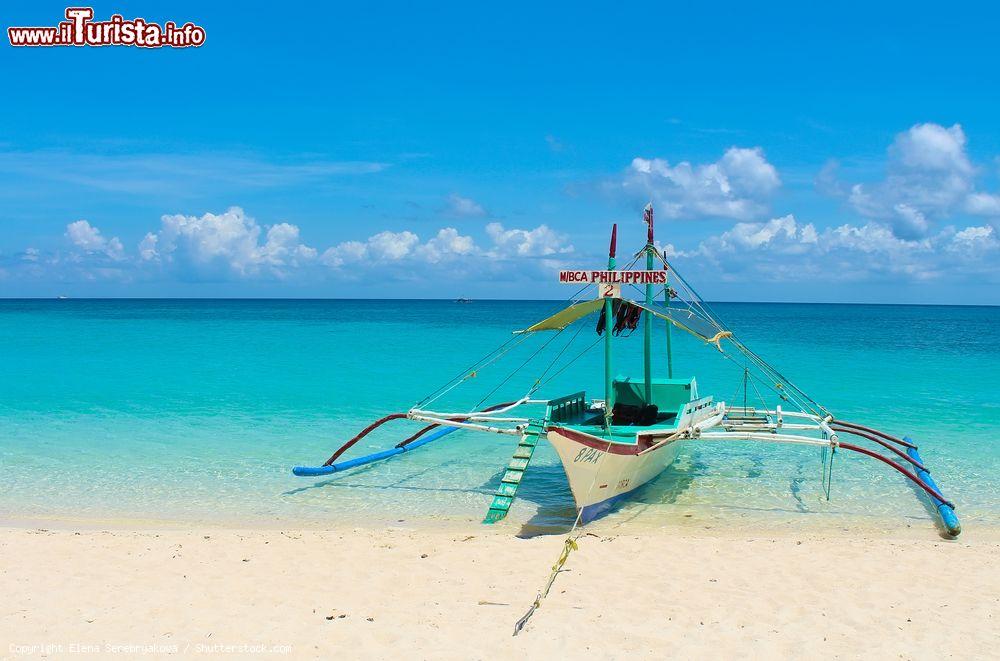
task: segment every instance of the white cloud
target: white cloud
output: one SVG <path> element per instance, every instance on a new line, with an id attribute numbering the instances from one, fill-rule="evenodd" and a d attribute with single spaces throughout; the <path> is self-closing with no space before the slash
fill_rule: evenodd
<path id="1" fill-rule="evenodd" d="M 818 241 L 818 233 L 812 224 L 800 226 L 792 215 L 785 216 L 758 223 L 738 223 L 728 230 L 719 235 L 704 240 L 695 251 L 688 253 L 680 252 L 681 255 L 691 256 L 699 254 L 706 257 L 714 258 L 721 254 L 731 254 L 762 250 L 783 254 L 800 254 L 813 249 Z"/>
<path id="2" fill-rule="evenodd" d="M 985 253 L 997 250 L 1000 246 L 994 228 L 990 226 L 973 226 L 955 233 L 947 247 L 950 251 L 969 256 L 980 256 Z"/>
<path id="3" fill-rule="evenodd" d="M 448 198 L 447 212 L 454 216 L 465 217 L 481 217 L 489 215 L 482 205 L 470 198 L 453 193 Z"/>
<path id="4" fill-rule="evenodd" d="M 0 150 L 0 172 L 11 176 L 4 177 L 4 185 L 24 186 L 22 180 L 55 182 L 62 188 L 76 188 L 148 196 L 161 196 L 168 190 L 172 199 L 180 194 L 217 193 L 221 190 L 256 189 L 320 184 L 331 179 L 378 174 L 390 167 L 389 163 L 372 161 L 335 161 L 300 158 L 269 161 L 245 154 L 105 154 L 41 150 L 37 151 L 17 152 Z"/>
<path id="5" fill-rule="evenodd" d="M 897 136 L 892 148 L 899 163 L 905 168 L 922 171 L 936 171 L 944 173 L 972 174 L 973 168 L 965 152 L 966 144 L 966 137 L 960 125 L 956 124 L 947 129 L 935 123 L 917 124 Z"/>
<path id="6" fill-rule="evenodd" d="M 989 193 L 978 192 L 970 194 L 966 200 L 965 210 L 970 214 L 1000 218 L 1000 195 L 989 194 Z"/>
<path id="7" fill-rule="evenodd" d="M 158 259 L 158 254 L 156 249 L 158 241 L 158 236 L 153 233 L 147 233 L 138 246 L 140 259 L 149 261 L 151 260 Z"/>
<path id="8" fill-rule="evenodd" d="M 1000 251 L 1000 244 L 992 226 L 969 227 L 959 231 L 947 228 L 932 236 L 919 239 L 900 239 L 889 225 L 876 221 L 860 225 L 847 224 L 820 230 L 810 223 L 802 224 L 790 215 L 759 223 L 738 223 L 728 231 L 701 241 L 695 249 L 676 251 L 676 257 L 699 269 L 708 269 L 723 279 L 737 280 L 749 277 L 766 281 L 862 281 L 890 277 L 911 281 L 923 281 L 941 277 L 945 272 L 953 275 L 994 272 L 993 262 Z"/>
<path id="9" fill-rule="evenodd" d="M 261 251 L 261 261 L 275 267 L 288 266 L 296 267 L 314 260 L 317 256 L 317 249 L 299 243 L 299 227 L 288 223 L 279 223 L 269 228 L 267 234 L 267 240 Z"/>
<path id="10" fill-rule="evenodd" d="M 222 214 L 207 213 L 201 216 L 163 215 L 160 232 L 147 234 L 139 246 L 140 257 L 146 261 L 157 261 L 205 275 L 230 275 L 244 277 L 262 275 L 283 276 L 288 268 L 294 268 L 315 258 L 318 251 L 299 243 L 299 228 L 286 222 L 269 227 L 264 244 L 260 243 L 261 227 L 239 207 L 232 207 Z"/>
<path id="11" fill-rule="evenodd" d="M 370 257 L 378 261 L 395 261 L 407 256 L 419 242 L 419 237 L 411 231 L 404 231 L 396 233 L 388 231 L 383 231 L 369 238 L 368 243 L 368 253 Z"/>
<path id="12" fill-rule="evenodd" d="M 493 242 L 493 247 L 490 251 L 493 255 L 505 257 L 527 257 L 548 256 L 573 252 L 573 246 L 568 244 L 566 236 L 553 230 L 544 224 L 530 230 L 516 229 L 505 229 L 502 224 L 495 222 L 487 225 L 486 231 Z"/>
<path id="13" fill-rule="evenodd" d="M 322 262 L 329 267 L 337 268 L 346 264 L 351 264 L 368 262 L 375 263 L 389 263 L 398 262 L 416 254 L 420 245 L 420 239 L 415 233 L 405 230 L 400 232 L 382 231 L 368 238 L 365 242 L 353 241 L 344 242 L 327 249 L 322 255 Z"/>
<path id="14" fill-rule="evenodd" d="M 447 257 L 456 255 L 460 256 L 471 255 L 475 252 L 476 246 L 472 237 L 460 235 L 455 228 L 444 228 L 439 230 L 438 234 L 417 249 L 420 255 L 428 262 L 436 263 Z"/>
<path id="15" fill-rule="evenodd" d="M 759 147 L 750 149 L 730 147 L 717 162 L 697 165 L 684 161 L 673 166 L 665 159 L 634 158 L 620 185 L 623 191 L 640 199 L 655 199 L 658 213 L 669 218 L 717 217 L 747 221 L 767 211 L 767 199 L 781 184 L 777 171 L 767 160 Z"/>
<path id="16" fill-rule="evenodd" d="M 91 225 L 85 220 L 79 220 L 66 225 L 66 235 L 75 246 L 89 253 L 98 253 L 106 256 L 114 260 L 121 260 L 124 256 L 124 248 L 120 240 L 116 237 L 107 240 L 97 227 Z"/>
<path id="17" fill-rule="evenodd" d="M 471 265 L 470 258 L 483 258 L 476 264 L 478 269 L 488 268 L 493 261 L 554 257 L 572 252 L 573 248 L 567 241 L 567 237 L 543 224 L 532 229 L 505 228 L 499 223 L 489 223 L 485 230 L 490 243 L 481 247 L 473 237 L 459 233 L 457 229 L 449 227 L 441 229 L 431 238 L 423 242 L 415 233 L 408 231 L 397 232 L 385 231 L 373 235 L 364 241 L 347 241 L 326 249 L 321 258 L 322 264 L 335 269 L 348 265 L 356 266 L 369 264 L 398 265 L 407 271 L 407 276 L 411 278 L 417 268 L 431 266 L 465 268 Z"/>
<path id="18" fill-rule="evenodd" d="M 898 135 L 889 149 L 885 179 L 876 182 L 852 184 L 846 187 L 835 179 L 835 164 L 828 164 L 817 179 L 818 189 L 829 194 L 845 196 L 849 204 L 861 215 L 882 221 L 891 226 L 896 236 L 907 239 L 917 239 L 933 233 L 933 220 L 945 218 L 962 211 L 977 215 L 1000 217 L 1000 196 L 975 190 L 976 170 L 966 151 L 967 139 L 962 127 L 956 124 L 948 128 L 932 123 L 916 124 Z"/>

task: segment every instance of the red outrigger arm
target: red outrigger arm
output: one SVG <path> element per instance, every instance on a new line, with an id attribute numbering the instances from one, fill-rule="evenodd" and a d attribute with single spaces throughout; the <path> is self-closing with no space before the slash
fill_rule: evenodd
<path id="1" fill-rule="evenodd" d="M 954 510 L 954 504 L 948 500 L 938 491 L 930 486 L 915 474 L 893 460 L 878 453 L 863 447 L 847 443 L 839 442 L 838 447 L 861 453 L 879 460 L 892 467 L 904 475 L 920 487 L 931 496 Z"/>
<path id="2" fill-rule="evenodd" d="M 390 421 L 407 417 L 407 413 L 395 413 L 386 416 L 374 422 L 340 447 L 322 466 L 330 466 L 345 452 L 364 437 L 382 425 Z M 428 432 L 440 426 L 440 424 L 432 424 L 425 427 L 406 439 L 397 444 L 395 448 L 403 448 Z M 482 412 L 488 412 L 509 406 L 516 402 L 505 402 L 487 407 Z M 465 422 L 468 417 L 455 417 L 448 420 L 455 422 Z"/>
<path id="3" fill-rule="evenodd" d="M 343 445 L 322 465 L 327 466 L 332 464 L 347 450 L 368 434 L 385 423 L 395 419 L 406 418 L 406 413 L 395 413 L 386 416 L 376 421 L 367 427 L 350 440 Z"/>
<path id="4" fill-rule="evenodd" d="M 875 434 L 840 426 L 831 426 L 831 429 L 836 432 L 849 434 L 861 437 L 876 443 L 880 445 L 913 465 L 920 470 L 926 470 L 925 466 L 905 453 L 881 438 Z"/>
<path id="5" fill-rule="evenodd" d="M 909 449 L 917 449 L 916 445 L 903 439 L 890 435 L 878 430 L 858 424 L 835 419 L 830 421 L 830 424 L 840 425 L 863 431 L 877 436 Z"/>

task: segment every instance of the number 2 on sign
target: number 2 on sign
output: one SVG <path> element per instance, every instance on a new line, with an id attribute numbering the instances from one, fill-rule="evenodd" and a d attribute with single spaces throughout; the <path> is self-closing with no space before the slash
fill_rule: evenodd
<path id="1" fill-rule="evenodd" d="M 606 283 L 598 285 L 599 289 L 600 297 L 605 298 L 620 298 L 620 285 L 614 284 Z"/>

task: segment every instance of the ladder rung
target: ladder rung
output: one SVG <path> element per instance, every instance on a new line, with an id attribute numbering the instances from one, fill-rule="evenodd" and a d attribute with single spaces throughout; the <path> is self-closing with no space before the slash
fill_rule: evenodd
<path id="1" fill-rule="evenodd" d="M 514 499 L 512 496 L 502 496 L 498 495 L 494 497 L 489 509 L 496 509 L 509 510 L 510 507 Z"/>
<path id="2" fill-rule="evenodd" d="M 526 470 L 528 463 L 528 458 L 523 458 L 513 457 L 509 463 L 508 468 L 512 470 L 518 470 L 522 471 Z"/>
<path id="3" fill-rule="evenodd" d="M 501 482 L 497 490 L 496 495 L 510 496 L 512 497 L 516 494 L 517 488 L 517 484 L 512 484 Z"/>
<path id="4" fill-rule="evenodd" d="M 507 514 L 507 510 L 496 510 L 491 508 L 484 519 L 483 523 L 490 524 L 498 522 L 504 519 Z"/>
<path id="5" fill-rule="evenodd" d="M 514 470 L 508 469 L 500 481 L 507 483 L 514 484 L 519 484 L 524 474 L 524 470 Z"/>

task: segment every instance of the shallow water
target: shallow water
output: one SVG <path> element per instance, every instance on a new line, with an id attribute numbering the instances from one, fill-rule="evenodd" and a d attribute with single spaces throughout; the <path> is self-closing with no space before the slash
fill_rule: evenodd
<path id="1" fill-rule="evenodd" d="M 478 301 L 464 306 L 445 301 L 0 301 L 0 462 L 5 487 L 0 491 L 0 518 L 136 519 L 262 525 L 406 522 L 422 525 L 481 518 L 517 439 L 462 431 L 397 459 L 321 479 L 293 478 L 290 466 L 321 464 L 342 441 L 385 413 L 404 410 L 524 327 L 561 307 L 557 302 Z M 915 438 L 941 487 L 957 503 L 964 527 L 1000 525 L 1000 308 L 968 307 L 719 303 L 713 307 L 746 342 L 837 416 Z M 819 450 L 746 444 L 689 446 L 674 465 L 601 525 L 660 525 L 692 519 L 723 526 L 802 525 L 860 518 L 874 525 L 930 524 L 929 504 L 896 473 L 868 458 L 838 452 L 831 501 L 822 494 Z M 433 405 L 460 411 L 499 386 L 488 402 L 519 398 L 575 333 L 575 326 L 553 340 L 546 351 L 504 383 L 503 379 L 552 335 L 532 338 Z M 554 451 L 541 444 L 510 517 L 528 531 L 563 530 L 572 519 L 572 501 Z M 742 401 L 741 366 L 684 334 L 674 333 L 675 376 L 696 375 L 702 394 Z M 599 343 L 544 387 L 539 394 L 553 397 L 583 389 L 601 396 L 603 368 Z M 390 423 L 363 441 L 349 456 L 390 447 L 420 426 L 406 421 Z M 641 374 L 641 337 L 616 340 L 616 372 Z M 589 319 L 549 375 L 597 340 Z M 663 356 L 663 327 L 657 329 L 657 355 Z"/>

